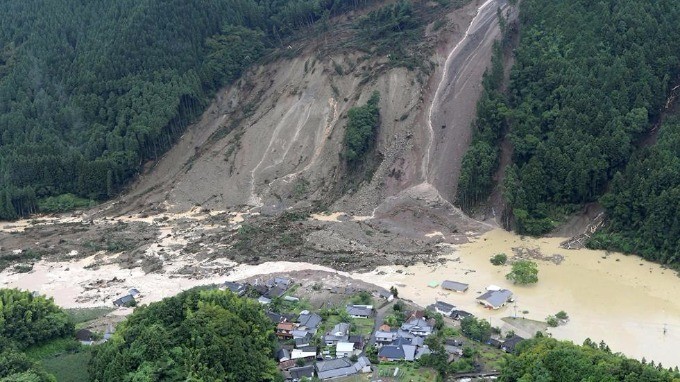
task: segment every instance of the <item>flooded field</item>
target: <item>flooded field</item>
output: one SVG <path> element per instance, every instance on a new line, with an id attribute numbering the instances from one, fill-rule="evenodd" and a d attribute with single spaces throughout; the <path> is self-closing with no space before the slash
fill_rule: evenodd
<path id="1" fill-rule="evenodd" d="M 672 271 L 634 256 L 588 250 L 566 250 L 559 248 L 560 238 L 522 238 L 512 233 L 495 229 L 473 242 L 453 248 L 446 264 L 441 266 L 381 267 L 372 273 L 355 276 L 385 287 L 397 285 L 400 296 L 426 306 L 437 300 L 449 302 L 480 317 L 489 319 L 493 326 L 502 326 L 501 318 L 515 315 L 541 321 L 563 309 L 569 314 L 570 320 L 566 325 L 548 330 L 554 337 L 581 343 L 588 337 L 597 342 L 604 340 L 614 352 L 620 352 L 638 359 L 645 358 L 667 366 L 680 366 L 680 278 Z M 544 256 L 560 255 L 565 257 L 559 265 L 551 261 L 535 260 L 539 265 L 539 282 L 531 286 L 514 286 L 504 278 L 510 270 L 510 265 L 496 267 L 489 262 L 489 258 L 496 253 L 505 253 L 512 259 L 513 248 L 536 249 Z M 486 310 L 474 300 L 489 285 L 496 285 L 513 290 L 517 302 L 495 311 Z M 469 283 L 470 289 L 463 294 L 427 287 L 429 281 L 451 280 Z"/>

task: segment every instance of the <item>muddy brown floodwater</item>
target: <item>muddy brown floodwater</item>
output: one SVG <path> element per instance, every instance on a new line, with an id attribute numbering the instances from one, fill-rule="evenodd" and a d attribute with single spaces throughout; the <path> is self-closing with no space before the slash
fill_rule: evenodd
<path id="1" fill-rule="evenodd" d="M 469 243 L 453 248 L 447 257 L 450 261 L 441 266 L 381 267 L 372 273 L 354 276 L 386 287 L 397 285 L 400 295 L 424 306 L 440 300 L 449 302 L 480 317 L 489 319 L 494 326 L 502 326 L 501 318 L 515 315 L 541 321 L 563 309 L 570 315 L 570 321 L 565 325 L 548 330 L 554 337 L 581 343 L 587 338 L 597 341 L 604 340 L 612 350 L 637 359 L 644 357 L 667 366 L 680 366 L 680 278 L 672 271 L 634 256 L 590 250 L 565 250 L 558 247 L 563 238 L 524 238 L 502 230 L 494 230 Z M 510 270 L 510 266 L 495 267 L 488 260 L 495 253 L 505 253 L 512 258 L 514 248 L 539 249 L 544 256 L 558 254 L 565 257 L 560 265 L 539 260 L 539 282 L 531 286 L 514 286 L 503 277 Z M 511 289 L 516 296 L 516 307 L 512 304 L 496 311 L 487 310 L 478 305 L 475 299 L 489 284 Z M 430 289 L 427 285 L 430 281 L 442 281 L 447 279 L 469 283 L 470 289 L 464 294 L 448 293 L 439 287 Z"/>

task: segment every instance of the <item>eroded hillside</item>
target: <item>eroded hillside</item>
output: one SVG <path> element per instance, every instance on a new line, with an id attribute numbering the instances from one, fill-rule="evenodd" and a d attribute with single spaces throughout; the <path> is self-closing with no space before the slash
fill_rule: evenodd
<path id="1" fill-rule="evenodd" d="M 299 39 L 267 64 L 253 68 L 232 86 L 223 89 L 197 123 L 191 126 L 172 149 L 156 162 L 152 163 L 122 197 L 67 220 L 24 222 L 4 227 L 0 237 L 3 252 L 21 250 L 31 254 L 31 260 L 14 251 L 14 259 L 32 261 L 42 257 L 72 258 L 96 255 L 96 264 L 121 263 L 128 267 L 144 267 L 146 271 L 196 276 L 225 272 L 235 263 L 259 263 L 270 260 L 307 261 L 343 269 L 370 268 L 379 264 L 410 264 L 417 261 L 436 262 L 441 244 L 465 242 L 468 237 L 488 230 L 490 226 L 468 218 L 452 204 L 461 158 L 468 144 L 483 72 L 490 62 L 493 41 L 499 36 L 498 9 L 507 17 L 517 16 L 504 0 L 474 1 L 459 9 L 427 2 L 418 5 L 433 15 L 447 10 L 427 26 L 416 47 L 429 54 L 411 70 L 394 64 L 389 55 L 371 54 L 345 47 L 343 32 L 334 29 L 316 38 Z M 374 91 L 380 92 L 380 125 L 371 157 L 371 170 L 359 173 L 349 168 L 342 152 L 348 110 L 364 104 Z M 130 236 L 121 248 L 110 235 L 109 225 Z M 62 230 L 71 230 L 78 225 L 78 237 L 64 236 Z"/>

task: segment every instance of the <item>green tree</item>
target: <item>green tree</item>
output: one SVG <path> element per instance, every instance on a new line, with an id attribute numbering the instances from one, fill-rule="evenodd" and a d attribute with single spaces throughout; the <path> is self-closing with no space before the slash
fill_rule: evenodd
<path id="1" fill-rule="evenodd" d="M 52 299 L 39 296 L 33 296 L 30 292 L 13 289 L 0 289 L 0 337 L 11 340 L 22 349 L 58 338 L 72 335 L 74 331 L 74 326 L 69 317 L 62 309 L 55 305 Z"/>
<path id="2" fill-rule="evenodd" d="M 473 316 L 469 316 L 464 318 L 461 322 L 461 330 L 464 335 L 476 341 L 483 342 L 487 341 L 490 337 L 492 332 L 491 326 L 489 322 L 483 319 L 478 319 Z"/>
<path id="3" fill-rule="evenodd" d="M 365 105 L 351 108 L 348 112 L 348 123 L 345 132 L 344 143 L 346 160 L 351 164 L 360 161 L 367 152 L 373 147 L 379 126 L 380 120 L 380 116 L 378 104 L 380 99 L 380 92 L 374 91 L 368 101 Z"/>
<path id="4" fill-rule="evenodd" d="M 190 380 L 219 381 L 225 380 L 254 381 L 276 380 L 279 376 L 273 357 L 275 338 L 269 322 L 259 304 L 251 300 L 239 297 L 227 291 L 211 290 L 192 290 L 137 309 L 124 323 L 120 324 L 112 340 L 94 349 L 89 368 L 92 379 L 98 381 L 147 380 Z"/>
<path id="5" fill-rule="evenodd" d="M 511 272 L 506 275 L 507 279 L 512 281 L 516 284 L 530 284 L 538 282 L 538 267 L 536 263 L 532 261 L 526 260 L 520 260 L 513 263 Z"/>

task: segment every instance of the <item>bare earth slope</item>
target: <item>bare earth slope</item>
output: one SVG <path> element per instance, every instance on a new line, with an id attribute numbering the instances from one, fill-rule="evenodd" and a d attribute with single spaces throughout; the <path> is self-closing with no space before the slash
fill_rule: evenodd
<path id="1" fill-rule="evenodd" d="M 145 172 L 113 210 L 122 213 L 159 210 L 184 211 L 195 205 L 213 209 L 256 208 L 264 212 L 282 211 L 301 200 L 329 202 L 337 201 L 334 208 L 367 216 L 387 198 L 392 198 L 391 203 L 380 208 L 386 210 L 407 190 L 409 195 L 425 190 L 423 196 L 431 195 L 430 183 L 443 198 L 442 203 L 453 202 L 461 159 L 470 140 L 470 128 L 481 89 L 481 77 L 490 60 L 492 43 L 499 35 L 495 9 L 506 6 L 505 0 L 474 1 L 449 15 L 449 27 L 437 32 L 443 42 L 432 59 L 438 67 L 427 81 L 420 80 L 418 72 L 400 68 L 384 70 L 386 57 L 364 57 L 352 53 L 318 59 L 312 51 L 292 59 L 283 59 L 255 69 L 237 84 L 224 90 L 203 116 L 157 164 Z M 383 159 L 371 179 L 338 200 L 335 186 L 344 181 L 345 171 L 341 155 L 347 109 L 363 104 L 375 89 L 381 93 L 381 125 L 376 150 Z"/>

